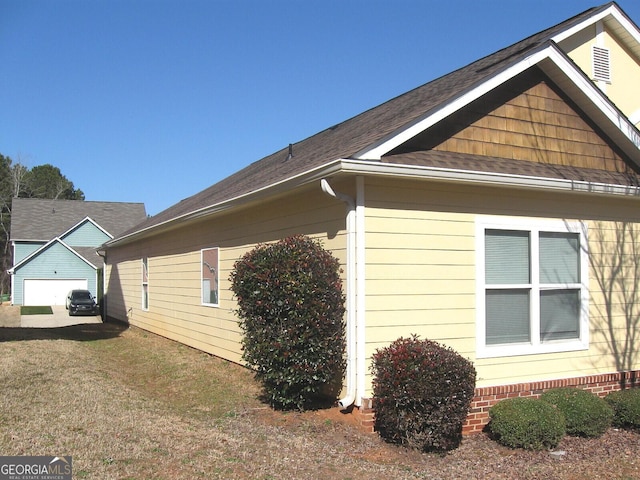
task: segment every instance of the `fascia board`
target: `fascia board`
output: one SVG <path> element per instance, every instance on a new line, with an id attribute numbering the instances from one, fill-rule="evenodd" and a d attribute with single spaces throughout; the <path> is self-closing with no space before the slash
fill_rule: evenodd
<path id="1" fill-rule="evenodd" d="M 15 270 L 19 268 L 30 261 L 41 253 L 55 243 L 59 243 L 68 250 L 86 263 L 93 268 L 96 269 L 97 267 L 64 242 L 63 240 L 58 237 L 56 237 L 45 244 L 20 261 L 19 263 L 15 265 L 10 269 L 8 271 L 9 274 L 14 274 Z"/>
<path id="2" fill-rule="evenodd" d="M 434 167 L 394 164 L 342 158 L 305 172 L 290 179 L 276 183 L 255 191 L 184 215 L 130 234 L 106 243 L 101 247 L 106 248 L 124 245 L 150 235 L 155 235 L 178 227 L 190 221 L 208 217 L 288 190 L 339 174 L 372 175 L 401 178 L 411 178 L 459 183 L 468 183 L 500 187 L 524 188 L 528 189 L 598 194 L 613 196 L 640 197 L 640 187 L 530 176 L 442 168 Z"/>
<path id="3" fill-rule="evenodd" d="M 640 198 L 640 186 L 634 186 L 620 185 L 552 178 L 489 172 L 409 165 L 342 159 L 341 172 L 356 175 L 374 175 L 399 178 L 411 178 L 467 184 L 479 184 L 497 187 L 527 188 L 526 189 L 599 194 L 613 196 L 635 197 Z"/>
<path id="4" fill-rule="evenodd" d="M 552 37 L 552 40 L 557 43 L 562 41 L 587 27 L 605 19 L 610 16 L 619 23 L 622 28 L 633 38 L 638 45 L 640 45 L 640 32 L 635 24 L 626 17 L 615 4 L 608 7 L 608 8 L 561 32 Z"/>
<path id="5" fill-rule="evenodd" d="M 337 159 L 299 174 L 232 198 L 179 216 L 166 221 L 131 233 L 127 235 L 104 243 L 100 248 L 107 248 L 125 244 L 147 236 L 170 230 L 188 222 L 229 210 L 241 205 L 245 205 L 280 193 L 286 192 L 294 188 L 305 185 L 340 172 L 341 168 L 341 160 Z"/>
<path id="6" fill-rule="evenodd" d="M 355 154 L 354 158 L 365 160 L 380 160 L 383 155 L 454 113 L 468 104 L 526 70 L 547 60 L 552 62 L 590 99 L 636 148 L 640 148 L 640 137 L 637 130 L 624 115 L 620 113 L 602 93 L 554 44 L 550 44 L 535 52 L 475 86 L 458 97 L 410 124 L 402 129 L 391 134 L 380 141 Z"/>
<path id="7" fill-rule="evenodd" d="M 558 43 L 588 27 L 604 19 L 609 15 L 614 15 L 619 12 L 612 4 L 611 6 L 598 13 L 587 18 L 571 27 L 564 30 L 551 37 L 554 42 Z"/>
<path id="8" fill-rule="evenodd" d="M 609 121 L 609 125 L 604 125 L 601 121 L 596 123 L 606 132 L 614 138 L 621 136 L 631 144 L 626 147 L 619 144 L 624 150 L 636 163 L 640 165 L 640 134 L 637 129 L 631 122 L 606 96 L 581 70 L 576 67 L 570 59 L 557 48 L 552 48 L 549 53 L 549 58 L 569 80 L 580 90 L 591 103 L 597 112 L 601 113 Z M 553 73 L 549 72 L 549 69 L 542 65 L 542 69 L 553 78 Z"/>

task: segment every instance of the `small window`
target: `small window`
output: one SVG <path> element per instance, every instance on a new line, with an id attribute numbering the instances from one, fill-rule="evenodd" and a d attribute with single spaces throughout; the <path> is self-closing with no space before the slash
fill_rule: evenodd
<path id="1" fill-rule="evenodd" d="M 563 222 L 510 221 L 502 224 L 482 219 L 478 224 L 478 353 L 480 357 L 516 355 L 578 350 L 588 348 L 588 299 L 587 288 L 588 260 L 586 250 L 586 233 L 579 224 L 570 224 Z"/>
<path id="2" fill-rule="evenodd" d="M 607 83 L 611 83 L 610 56 L 610 52 L 608 48 L 596 46 L 592 46 L 592 52 L 593 74 L 593 79 L 597 81 L 603 81 Z"/>
<path id="3" fill-rule="evenodd" d="M 148 257 L 144 257 L 142 260 L 142 310 L 148 310 L 149 306 L 148 281 L 149 276 L 148 273 Z"/>
<path id="4" fill-rule="evenodd" d="M 219 306 L 219 250 L 216 246 L 215 248 L 202 249 L 201 254 L 201 300 L 203 305 L 215 306 Z"/>

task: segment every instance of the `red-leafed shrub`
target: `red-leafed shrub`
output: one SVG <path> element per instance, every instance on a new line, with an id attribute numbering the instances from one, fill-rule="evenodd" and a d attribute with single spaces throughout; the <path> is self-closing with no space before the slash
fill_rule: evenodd
<path id="1" fill-rule="evenodd" d="M 466 418 L 474 395 L 476 374 L 473 364 L 452 349 L 429 340 L 421 340 L 415 335 L 410 338 L 399 338 L 386 348 L 374 352 L 372 365 L 375 414 L 375 428 L 386 441 L 425 451 L 445 451 L 458 447 L 462 438 L 462 426 Z"/>
<path id="2" fill-rule="evenodd" d="M 267 401 L 277 408 L 285 409 L 314 407 L 335 399 L 340 389 L 345 367 L 345 351 L 344 298 L 338 260 L 317 241 L 305 236 L 299 235 L 284 239 L 276 243 L 259 245 L 236 262 L 230 280 L 238 305 L 237 313 L 243 330 L 243 358 L 255 371 L 256 378 L 261 382 Z"/>

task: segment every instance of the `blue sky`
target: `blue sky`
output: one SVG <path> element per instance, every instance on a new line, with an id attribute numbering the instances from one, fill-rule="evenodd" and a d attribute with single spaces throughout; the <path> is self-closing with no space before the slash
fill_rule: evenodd
<path id="1" fill-rule="evenodd" d="M 144 202 L 149 214 L 155 214 L 265 156 L 530 35 L 604 2 L 580 0 L 324 0 L 0 0 L 0 153 L 31 167 L 48 163 L 60 168 L 63 174 L 85 193 L 86 200 Z M 640 23 L 640 1 L 621 0 L 617 2 L 636 24 Z"/>

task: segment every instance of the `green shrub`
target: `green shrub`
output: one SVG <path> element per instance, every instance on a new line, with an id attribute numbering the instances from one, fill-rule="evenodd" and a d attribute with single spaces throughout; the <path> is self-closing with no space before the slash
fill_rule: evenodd
<path id="1" fill-rule="evenodd" d="M 503 445 L 513 448 L 522 448 L 530 450 L 538 450 L 555 447 L 565 435 L 565 421 L 562 413 L 550 404 L 542 401 L 530 398 L 511 398 L 499 402 L 490 409 L 490 419 L 489 428 L 494 439 Z"/>
<path id="2" fill-rule="evenodd" d="M 345 351 L 344 298 L 338 260 L 318 242 L 300 234 L 272 244 L 259 245 L 236 262 L 230 277 L 232 290 L 238 302 L 237 312 L 243 332 L 243 359 L 254 369 L 257 380 L 261 382 L 266 399 L 276 408 L 287 409 L 295 408 L 300 409 L 310 408 L 335 399 L 340 390 L 345 366 Z"/>
<path id="3" fill-rule="evenodd" d="M 374 353 L 372 366 L 375 415 L 375 428 L 386 441 L 425 451 L 447 451 L 460 445 L 462 428 L 474 395 L 476 373 L 472 363 L 451 349 L 429 340 L 420 340 L 414 336 L 408 339 L 399 338 L 386 348 L 380 349 Z"/>
<path id="4" fill-rule="evenodd" d="M 564 414 L 567 434 L 574 436 L 597 437 L 602 435 L 610 428 L 613 417 L 613 410 L 605 400 L 590 392 L 575 388 L 564 387 L 551 389 L 541 395 L 540 399 L 558 408 Z"/>
<path id="5" fill-rule="evenodd" d="M 605 397 L 605 401 L 613 408 L 614 412 L 613 425 L 622 428 L 627 428 L 640 429 L 640 388 L 634 388 L 623 390 L 610 393 Z"/>

